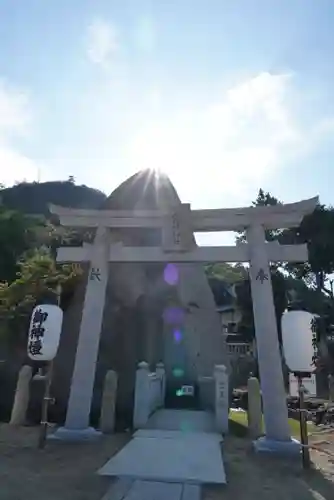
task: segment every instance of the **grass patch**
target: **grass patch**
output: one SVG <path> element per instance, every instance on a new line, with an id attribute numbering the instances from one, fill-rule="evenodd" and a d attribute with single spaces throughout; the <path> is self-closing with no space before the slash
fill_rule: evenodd
<path id="1" fill-rule="evenodd" d="M 239 412 L 231 411 L 229 415 L 230 427 L 232 433 L 238 436 L 242 437 L 247 434 L 248 426 L 248 420 L 246 412 Z M 291 431 L 291 436 L 297 439 L 300 439 L 300 426 L 299 421 L 295 420 L 296 419 L 289 418 L 289 424 Z M 309 433 L 315 430 L 315 424 L 308 424 L 307 426 Z M 264 420 L 262 417 L 262 429 L 264 433 Z"/>

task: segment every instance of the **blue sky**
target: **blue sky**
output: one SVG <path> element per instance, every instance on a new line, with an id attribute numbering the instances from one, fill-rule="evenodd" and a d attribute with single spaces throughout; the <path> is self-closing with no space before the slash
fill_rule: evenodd
<path id="1" fill-rule="evenodd" d="M 72 174 L 76 180 L 109 192 L 128 176 L 141 168 L 161 168 L 169 174 L 183 201 L 200 208 L 248 205 L 261 186 L 285 201 L 294 201 L 319 194 L 322 203 L 333 204 L 334 103 L 333 94 L 334 4 L 333 0 L 124 0 L 120 1 L 94 0 L 0 0 L 0 180 L 7 185 L 22 179 L 37 179 L 39 171 L 40 180 L 65 179 Z"/>

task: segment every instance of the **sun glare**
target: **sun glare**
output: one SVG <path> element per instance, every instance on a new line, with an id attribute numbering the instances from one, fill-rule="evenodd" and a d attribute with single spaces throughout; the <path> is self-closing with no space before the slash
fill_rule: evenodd
<path id="1" fill-rule="evenodd" d="M 187 170 L 186 154 L 181 138 L 177 139 L 176 137 L 171 136 L 170 131 L 163 128 L 160 128 L 155 126 L 142 130 L 136 137 L 133 142 L 130 153 L 133 161 L 139 169 L 149 169 L 165 173 L 170 176 L 179 176 Z"/>

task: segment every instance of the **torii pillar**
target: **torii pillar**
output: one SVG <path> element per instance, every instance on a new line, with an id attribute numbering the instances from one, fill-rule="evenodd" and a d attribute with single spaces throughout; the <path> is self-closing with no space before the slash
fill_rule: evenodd
<path id="1" fill-rule="evenodd" d="M 98 226 L 96 232 L 94 244 L 89 246 L 90 264 L 79 335 L 66 417 L 65 426 L 58 428 L 52 437 L 56 439 L 69 440 L 90 440 L 98 437 L 102 434 L 89 425 L 91 404 L 95 378 L 95 374 L 105 301 L 105 297 L 108 278 L 108 271 L 110 247 L 110 231 L 108 227 Z"/>
<path id="2" fill-rule="evenodd" d="M 268 255 L 263 225 L 257 224 L 248 227 L 246 231 L 250 254 L 250 277 L 257 350 L 264 412 L 265 429 L 266 435 L 254 442 L 255 449 L 259 451 L 276 451 L 286 453 L 298 453 L 300 449 L 299 443 L 291 439 L 291 433 L 288 422 L 288 413 L 279 344 L 272 286 Z"/>

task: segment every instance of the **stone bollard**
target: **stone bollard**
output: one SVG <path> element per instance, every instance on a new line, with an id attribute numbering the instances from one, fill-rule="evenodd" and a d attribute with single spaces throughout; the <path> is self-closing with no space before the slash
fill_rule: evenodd
<path id="1" fill-rule="evenodd" d="M 166 380 L 164 364 L 162 362 L 158 362 L 156 365 L 156 372 L 157 376 L 161 379 L 161 395 L 159 405 L 160 407 L 164 407 L 165 403 Z"/>
<path id="2" fill-rule="evenodd" d="M 117 389 L 118 377 L 116 372 L 110 369 L 106 374 L 104 385 L 101 408 L 100 423 L 100 428 L 103 433 L 113 433 L 115 429 L 115 412 L 117 393 Z"/>
<path id="3" fill-rule="evenodd" d="M 138 368 L 136 372 L 135 393 L 134 409 L 133 420 L 133 426 L 136 430 L 145 426 L 148 420 L 150 412 L 149 403 L 150 405 L 150 393 L 149 366 L 147 362 L 142 361 L 138 364 Z"/>
<path id="4" fill-rule="evenodd" d="M 219 433 L 228 433 L 229 404 L 229 398 L 228 377 L 227 368 L 223 365 L 216 365 L 214 369 L 215 389 L 215 420 L 216 428 Z"/>
<path id="5" fill-rule="evenodd" d="M 254 439 L 256 439 L 262 435 L 263 435 L 262 428 L 262 410 L 261 391 L 259 382 L 256 377 L 250 377 L 248 380 L 248 429 L 250 436 Z"/>
<path id="6" fill-rule="evenodd" d="M 10 424 L 17 426 L 24 425 L 26 421 L 26 415 L 28 407 L 29 402 L 30 388 L 30 383 L 32 376 L 32 366 L 24 365 L 20 370 L 19 374 L 15 393 L 14 402 L 11 415 Z"/>

